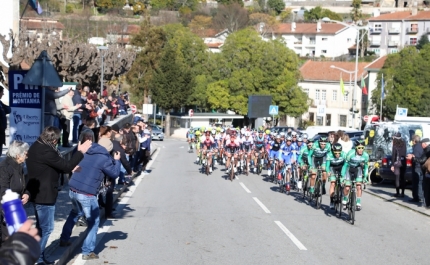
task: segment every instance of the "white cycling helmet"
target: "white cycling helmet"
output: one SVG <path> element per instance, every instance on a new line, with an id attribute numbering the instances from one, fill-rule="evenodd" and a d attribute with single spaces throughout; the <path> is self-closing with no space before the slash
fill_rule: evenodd
<path id="1" fill-rule="evenodd" d="M 214 129 L 212 129 L 211 132 L 211 134 L 216 134 L 216 130 Z"/>
<path id="2" fill-rule="evenodd" d="M 286 141 L 292 141 L 292 137 L 291 136 L 287 136 L 286 139 Z"/>
<path id="3" fill-rule="evenodd" d="M 280 139 L 281 137 L 282 136 L 278 134 L 277 136 L 276 134 L 276 139 Z"/>
<path id="4" fill-rule="evenodd" d="M 305 133 L 300 136 L 304 139 L 308 139 L 308 135 Z"/>
<path id="5" fill-rule="evenodd" d="M 281 137 L 285 136 L 285 132 L 281 132 L 280 135 Z"/>
<path id="6" fill-rule="evenodd" d="M 251 133 L 247 131 L 246 133 L 245 131 L 245 136 L 248 137 L 252 134 Z"/>
<path id="7" fill-rule="evenodd" d="M 302 137 L 298 137 L 297 140 L 299 142 L 303 142 L 303 141 Z"/>
<path id="8" fill-rule="evenodd" d="M 296 136 L 297 134 L 294 130 L 291 134 L 292 136 Z"/>

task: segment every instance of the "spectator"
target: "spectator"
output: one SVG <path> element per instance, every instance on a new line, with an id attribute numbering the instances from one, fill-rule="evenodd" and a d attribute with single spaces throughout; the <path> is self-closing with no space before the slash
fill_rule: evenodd
<path id="1" fill-rule="evenodd" d="M 108 93 L 107 88 L 104 84 L 103 86 L 102 97 L 105 98 L 109 97 L 108 96 Z"/>
<path id="2" fill-rule="evenodd" d="M 111 95 L 112 98 L 116 98 L 116 90 L 113 90 L 112 94 Z"/>
<path id="3" fill-rule="evenodd" d="M 4 87 L 2 86 L 0 86 L 0 147 L 1 147 L 6 144 L 6 136 L 5 131 L 7 127 L 7 120 L 6 115 L 11 113 L 11 108 L 3 103 L 2 101 L 1 103 L 1 98 L 3 97 L 4 91 Z"/>
<path id="4" fill-rule="evenodd" d="M 109 121 L 113 120 L 114 116 L 113 115 L 113 111 L 112 98 L 113 97 L 109 96 L 107 101 L 106 102 L 106 106 L 105 110 L 106 116 L 105 123 L 109 122 Z"/>
<path id="5" fill-rule="evenodd" d="M 342 145 L 343 142 L 344 144 L 344 141 L 342 139 L 344 135 L 344 132 L 340 130 L 339 129 L 335 135 L 334 143 L 338 143 Z"/>
<path id="6" fill-rule="evenodd" d="M 421 203 L 424 202 L 423 189 L 423 173 L 421 168 L 421 164 L 414 159 L 413 160 L 413 166 L 412 187 L 412 194 L 413 198 L 408 201 L 413 202 L 417 202 Z M 412 139 L 413 143 L 413 156 L 417 157 L 421 157 L 424 153 L 424 150 L 420 142 L 420 136 L 418 135 L 413 135 Z"/>
<path id="7" fill-rule="evenodd" d="M 37 263 L 54 264 L 54 262 L 45 259 L 44 252 L 48 239 L 54 227 L 54 223 L 55 205 L 58 194 L 58 189 L 59 173 L 63 172 L 66 173 L 72 172 L 76 166 L 81 160 L 91 145 L 90 141 L 78 145 L 76 153 L 72 157 L 70 161 L 65 160 L 56 147 L 60 134 L 60 129 L 48 125 L 43 131 L 39 138 L 33 143 L 28 152 L 28 158 L 26 163 L 28 171 L 28 180 L 27 188 L 30 193 L 30 199 L 34 204 L 37 223 L 36 225 L 41 236 L 40 246 L 41 253 Z"/>
<path id="8" fill-rule="evenodd" d="M 111 178 L 115 178 L 119 175 L 120 167 L 119 159 L 121 154 L 116 153 L 113 160 L 107 149 L 95 142 L 85 155 L 84 159 L 79 164 L 79 170 L 73 174 L 69 182 L 70 189 L 69 196 L 72 202 L 72 209 L 64 225 L 60 239 L 60 244 L 68 246 L 73 228 L 80 216 L 85 216 L 88 224 L 87 234 L 82 246 L 82 260 L 92 260 L 100 258 L 94 251 L 96 244 L 96 240 L 97 232 L 100 220 L 100 215 L 99 206 L 97 200 L 97 196 L 100 190 L 105 175 Z"/>
<path id="9" fill-rule="evenodd" d="M 122 95 L 118 98 L 117 102 L 118 106 L 118 111 L 119 115 L 126 115 L 127 113 L 126 104 L 129 103 L 125 101 L 123 95 Z"/>
<path id="10" fill-rule="evenodd" d="M 406 145 L 405 141 L 401 138 L 401 134 L 398 132 L 393 136 L 392 157 L 392 162 L 391 171 L 393 171 L 396 177 L 395 183 L 396 187 L 396 194 L 392 195 L 395 197 L 404 197 L 405 184 L 405 180 L 406 160 L 405 161 L 406 153 Z M 399 192 L 401 189 L 401 195 Z"/>
<path id="11" fill-rule="evenodd" d="M 66 95 L 62 98 L 62 102 L 61 103 L 63 107 L 61 120 L 60 121 L 63 133 L 62 134 L 62 146 L 65 147 L 72 147 L 69 143 L 69 136 L 71 127 L 70 126 L 70 121 L 72 120 L 74 113 L 75 110 L 81 107 L 81 104 L 78 104 L 74 105 L 73 102 L 73 98 L 74 92 L 70 87 L 70 89 Z"/>
<path id="12" fill-rule="evenodd" d="M 61 98 L 62 97 L 67 94 L 69 90 L 66 89 L 61 91 L 56 92 L 55 89 L 50 87 L 49 89 L 45 89 L 45 108 L 44 121 L 45 127 L 48 126 L 54 126 L 55 122 L 55 118 L 57 117 L 57 109 L 55 99 Z"/>
<path id="13" fill-rule="evenodd" d="M 72 100 L 73 100 L 73 105 L 81 104 L 81 107 L 75 110 L 74 109 L 73 120 L 72 139 L 73 144 L 78 142 L 78 128 L 81 123 L 81 115 L 83 111 L 84 103 L 84 102 L 81 97 L 82 87 L 78 86 L 74 93 Z"/>
<path id="14" fill-rule="evenodd" d="M 143 137 L 144 141 L 142 142 L 141 143 L 141 160 L 138 164 L 142 163 L 142 171 L 144 171 L 146 170 L 146 166 L 149 161 L 150 155 L 150 148 L 151 140 L 150 131 L 147 129 L 146 128 L 143 132 Z"/>
<path id="15" fill-rule="evenodd" d="M 112 120 L 116 118 L 118 114 L 118 106 L 119 106 L 117 102 L 117 98 L 112 98 L 111 104 L 112 106 Z"/>
<path id="16" fill-rule="evenodd" d="M 430 173 L 427 166 L 423 164 L 430 162 L 428 159 L 430 158 L 430 140 L 429 138 L 425 138 L 421 140 L 421 147 L 423 148 L 423 152 L 421 156 L 415 156 L 415 153 L 407 155 L 407 159 L 413 159 L 414 163 L 418 163 L 423 166 L 424 173 L 423 184 L 423 191 L 424 199 L 423 206 L 427 207 L 427 209 L 430 205 Z"/>
<path id="17" fill-rule="evenodd" d="M 126 152 L 127 154 L 129 149 L 130 151 L 130 146 L 128 142 L 130 138 L 136 139 L 133 146 L 135 146 L 135 151 L 133 155 L 129 155 L 129 160 L 131 164 L 132 168 L 132 175 L 135 175 L 139 170 L 139 165 L 138 163 L 140 159 L 140 152 L 141 152 L 140 148 L 140 144 L 139 140 L 141 137 L 140 127 L 138 125 L 135 125 L 131 126 L 131 132 L 132 134 L 126 135 L 124 131 L 124 136 L 125 136 L 127 140 L 126 141 L 127 143 Z"/>
<path id="18" fill-rule="evenodd" d="M 353 147 L 353 143 L 350 139 L 349 135 L 346 133 L 344 133 L 342 138 L 340 139 L 343 140 L 339 143 L 342 145 L 342 150 L 346 153 L 348 153 Z"/>
<path id="19" fill-rule="evenodd" d="M 33 227 L 33 220 L 28 220 L 19 228 L 18 232 L 14 233 L 7 241 L 6 240 L 0 249 L 0 264 L 5 265 L 34 265 L 40 254 L 39 242 L 40 240 L 37 229 Z"/>
<path id="20" fill-rule="evenodd" d="M 0 197 L 2 197 L 7 189 L 10 189 L 14 192 L 19 193 L 23 204 L 25 204 L 29 201 L 30 194 L 26 188 L 25 182 L 26 183 L 23 170 L 23 165 L 26 159 L 29 146 L 27 143 L 20 141 L 13 141 L 10 145 L 5 159 L 0 162 Z M 8 230 L 5 224 L 4 219 L 3 213 L 1 213 L 1 243 L 9 237 Z"/>
<path id="21" fill-rule="evenodd" d="M 125 135 L 117 134 L 112 142 L 113 144 L 113 150 L 119 152 L 121 156 L 121 172 L 118 180 L 118 184 L 125 184 L 125 185 L 129 184 L 125 177 L 125 174 L 130 175 L 132 174 L 132 169 L 128 160 L 128 156 L 125 152 L 126 144 L 126 140 L 124 136 Z"/>

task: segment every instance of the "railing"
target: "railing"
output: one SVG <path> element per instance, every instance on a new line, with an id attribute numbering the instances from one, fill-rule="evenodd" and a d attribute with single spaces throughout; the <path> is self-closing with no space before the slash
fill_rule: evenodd
<path id="1" fill-rule="evenodd" d="M 378 27 L 379 28 L 370 28 L 370 33 L 373 34 L 381 34 L 382 32 L 382 28 Z"/>
<path id="2" fill-rule="evenodd" d="M 398 41 L 389 41 L 388 44 L 388 46 L 393 47 L 397 47 L 398 45 Z"/>
<path id="3" fill-rule="evenodd" d="M 407 33 L 412 34 L 414 33 L 418 33 L 418 28 L 407 28 Z"/>
<path id="4" fill-rule="evenodd" d="M 400 33 L 400 29 L 398 28 L 391 28 L 388 30 L 389 34 L 399 34 Z"/>
<path id="5" fill-rule="evenodd" d="M 370 44 L 372 46 L 380 46 L 380 41 L 378 41 L 372 40 Z"/>
<path id="6" fill-rule="evenodd" d="M 302 44 L 302 41 L 295 41 L 294 44 Z"/>

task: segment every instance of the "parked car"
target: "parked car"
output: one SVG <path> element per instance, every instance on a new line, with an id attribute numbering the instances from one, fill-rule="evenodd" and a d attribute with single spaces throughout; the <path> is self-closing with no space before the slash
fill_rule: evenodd
<path id="1" fill-rule="evenodd" d="M 276 133 L 278 134 L 282 132 L 287 133 L 288 131 L 289 130 L 294 131 L 298 132 L 297 131 L 294 127 L 284 126 L 279 126 L 271 128 L 271 131 Z"/>
<path id="2" fill-rule="evenodd" d="M 359 139 L 363 137 L 364 133 L 364 131 L 352 130 L 348 131 L 344 131 L 344 133 L 348 134 L 348 135 L 353 143 L 356 139 Z M 315 135 L 313 139 L 318 141 L 321 136 L 325 136 L 328 137 L 328 132 L 321 132 L 316 135 Z"/>
<path id="3" fill-rule="evenodd" d="M 159 126 L 154 124 L 150 124 L 149 126 L 151 127 L 151 138 L 152 140 L 156 140 L 163 141 L 164 139 L 164 129 Z"/>

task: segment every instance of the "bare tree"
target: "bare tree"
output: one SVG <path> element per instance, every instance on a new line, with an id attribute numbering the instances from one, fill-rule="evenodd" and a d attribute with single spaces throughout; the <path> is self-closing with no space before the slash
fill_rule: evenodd
<path id="1" fill-rule="evenodd" d="M 229 33 L 232 33 L 246 27 L 249 20 L 248 11 L 239 4 L 237 3 L 226 5 L 220 5 L 218 9 L 217 14 L 213 20 L 214 26 L 218 29 L 222 30 L 224 29 L 228 29 Z"/>

